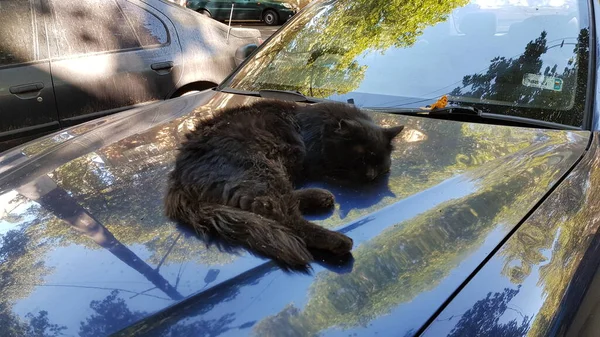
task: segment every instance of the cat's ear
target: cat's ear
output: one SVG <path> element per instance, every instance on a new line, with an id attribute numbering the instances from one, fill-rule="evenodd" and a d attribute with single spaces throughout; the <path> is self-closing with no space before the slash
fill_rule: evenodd
<path id="1" fill-rule="evenodd" d="M 404 128 L 404 126 L 402 125 L 400 126 L 396 126 L 387 128 L 383 128 L 383 131 L 389 142 L 391 142 Z"/>
<path id="2" fill-rule="evenodd" d="M 341 121 L 340 119 L 338 126 L 335 131 L 339 134 L 345 135 L 350 133 L 354 130 L 360 128 L 360 123 L 353 120 L 343 119 Z"/>

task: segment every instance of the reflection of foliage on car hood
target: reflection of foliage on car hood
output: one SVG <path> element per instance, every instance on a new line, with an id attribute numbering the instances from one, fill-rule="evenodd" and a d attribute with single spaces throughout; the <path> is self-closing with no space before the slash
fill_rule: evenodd
<path id="1" fill-rule="evenodd" d="M 359 247 L 353 253 L 355 261 L 352 273 L 347 275 L 325 272 L 320 273 L 311 287 L 310 299 L 303 310 L 290 305 L 276 315 L 266 318 L 257 325 L 255 332 L 261 336 L 273 336 L 282 331 L 295 331 L 297 336 L 311 336 L 322 330 L 335 327 L 348 328 L 367 325 L 370 321 L 387 313 L 399 304 L 411 301 L 416 295 L 435 288 L 465 257 L 479 247 L 491 231 L 507 231 L 518 222 L 556 180 L 558 172 L 550 164 L 554 158 L 553 147 L 564 144 L 564 134 L 557 132 L 549 136 L 548 142 L 536 148 L 527 146 L 527 137 L 521 137 L 521 142 L 508 153 L 508 148 L 491 139 L 475 144 L 484 146 L 476 157 L 484 163 L 464 172 L 476 185 L 484 187 L 472 194 L 446 202 L 416 217 L 393 226 Z M 462 130 L 476 137 L 478 132 L 467 127 Z M 486 150 L 497 154 L 494 160 L 485 154 Z M 491 135 L 485 132 L 478 136 L 484 138 Z M 506 157 L 497 155 L 506 152 Z"/>
<path id="2" fill-rule="evenodd" d="M 529 146 L 534 134 L 507 127 L 498 128 L 479 124 L 465 124 L 454 122 L 444 122 L 444 128 L 437 127 L 428 120 L 420 119 L 412 119 L 403 123 L 405 127 L 404 136 L 411 130 L 417 131 L 425 137 L 429 136 L 426 143 L 418 142 L 411 143 L 404 140 L 397 140 L 400 144 L 392 154 L 393 162 L 388 184 L 389 193 L 381 195 L 381 199 L 369 207 L 359 208 L 355 207 L 358 201 L 353 200 L 353 208 L 344 214 L 343 205 L 337 204 L 335 212 L 327 219 L 319 221 L 319 224 L 328 228 L 334 228 L 371 213 L 391 204 L 432 187 L 452 177 L 477 168 L 500 157 L 520 151 Z M 393 116 L 377 112 L 373 117 L 378 124 L 389 126 L 396 125 L 401 122 Z M 453 150 L 439 153 L 435 156 L 431 156 L 431 149 L 443 147 Z M 461 133 L 460 137 L 453 136 Z"/>
<path id="3" fill-rule="evenodd" d="M 506 243 L 499 253 L 503 260 L 503 274 L 515 284 L 521 284 L 530 276 L 538 274 L 537 285 L 543 289 L 543 303 L 534 319 L 531 329 L 532 336 L 543 335 L 562 304 L 563 298 L 569 287 L 579 287 L 578 280 L 573 278 L 584 259 L 585 250 L 579 247 L 588 247 L 596 235 L 597 222 L 600 221 L 600 208 L 596 202 L 598 193 L 596 188 L 600 183 L 600 159 L 596 154 L 581 162 L 580 166 L 587 169 L 575 169 L 539 210 L 542 216 L 533 215 Z M 553 214 L 549 218 L 546 214 Z"/>

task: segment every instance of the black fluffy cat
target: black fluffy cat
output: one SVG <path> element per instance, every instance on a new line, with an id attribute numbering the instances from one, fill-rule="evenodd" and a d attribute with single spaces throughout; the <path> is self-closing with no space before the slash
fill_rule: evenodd
<path id="1" fill-rule="evenodd" d="M 306 178 L 331 178 L 341 180 L 369 182 L 388 172 L 390 167 L 391 141 L 404 127 L 383 128 L 375 124 L 366 114 L 355 107 L 340 103 L 322 103 L 304 106 L 293 103 L 268 100 L 225 110 L 209 121 L 199 123 L 194 131 L 187 134 L 176 160 L 175 168 L 171 174 L 165 204 L 167 217 L 195 228 L 198 233 L 216 237 L 232 244 L 245 246 L 251 250 L 291 267 L 304 267 L 312 260 L 311 249 L 325 250 L 340 255 L 347 253 L 352 249 L 353 242 L 349 237 L 314 224 L 304 219 L 301 213 L 330 210 L 334 205 L 334 197 L 329 191 L 315 188 L 294 190 L 294 182 Z"/>

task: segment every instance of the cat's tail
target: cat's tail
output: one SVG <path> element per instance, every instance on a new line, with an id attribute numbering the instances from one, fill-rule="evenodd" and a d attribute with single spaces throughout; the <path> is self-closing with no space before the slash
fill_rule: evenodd
<path id="1" fill-rule="evenodd" d="M 283 264 L 294 268 L 307 266 L 313 259 L 304 241 L 288 228 L 275 221 L 241 209 L 218 204 L 202 203 L 191 204 L 182 194 L 175 191 L 170 191 L 165 200 L 166 215 L 170 218 L 192 227 L 199 234 L 214 235 L 230 244 L 243 246 L 261 255 L 274 259 Z"/>

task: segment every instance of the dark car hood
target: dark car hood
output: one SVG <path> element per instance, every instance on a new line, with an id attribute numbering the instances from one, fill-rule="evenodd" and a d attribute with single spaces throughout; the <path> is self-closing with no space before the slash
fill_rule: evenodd
<path id="1" fill-rule="evenodd" d="M 57 331 L 68 335 L 101 336 L 130 326 L 125 335 L 136 331 L 145 335 L 206 336 L 252 334 L 262 336 L 346 335 L 394 331 L 399 336 L 414 334 L 576 162 L 588 145 L 589 132 L 555 131 L 465 123 L 374 113 L 377 123 L 388 125 L 407 125 L 396 141 L 390 178 L 364 189 L 353 189 L 324 185 L 335 194 L 337 201 L 335 213 L 315 219 L 319 224 L 343 231 L 354 239 L 353 261 L 332 261 L 325 256 L 309 274 L 285 273 L 267 261 L 242 251 L 232 252 L 206 245 L 194 235 L 163 217 L 162 197 L 179 141 L 198 119 L 209 118 L 215 109 L 249 102 L 255 98 L 210 91 L 114 115 L 57 133 L 0 155 L 0 327 L 19 336 L 43 329 L 50 335 Z"/>

